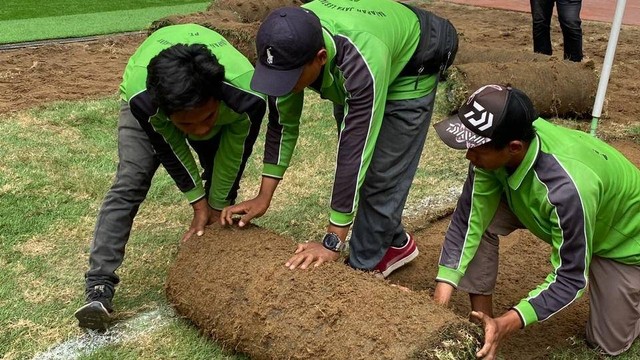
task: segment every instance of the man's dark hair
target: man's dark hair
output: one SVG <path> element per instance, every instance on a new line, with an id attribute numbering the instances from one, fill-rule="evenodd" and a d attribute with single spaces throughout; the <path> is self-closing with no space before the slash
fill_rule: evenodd
<path id="1" fill-rule="evenodd" d="M 207 47 L 201 44 L 186 45 L 181 43 L 163 50 L 151 60 L 147 68 L 148 72 L 146 84 L 148 93 L 155 105 L 168 115 L 179 111 L 188 110 L 201 105 L 212 99 L 221 99 L 222 95 L 221 85 L 224 78 L 224 68 Z"/>
<path id="2" fill-rule="evenodd" d="M 487 144 L 496 149 L 502 149 L 512 141 L 519 140 L 530 143 L 535 136 L 535 130 L 532 124 L 538 118 L 538 114 L 531 100 L 525 93 L 520 90 L 515 88 L 507 87 L 510 92 L 505 115 L 506 121 L 502 121 L 498 127 L 494 131 L 491 137 L 491 141 Z"/>

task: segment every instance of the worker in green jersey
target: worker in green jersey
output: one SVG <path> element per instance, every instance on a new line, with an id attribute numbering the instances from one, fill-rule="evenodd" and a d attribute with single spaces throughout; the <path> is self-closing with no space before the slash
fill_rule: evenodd
<path id="1" fill-rule="evenodd" d="M 579 298 L 589 285 L 590 313 L 586 327 L 586 341 L 613 356 L 627 350 L 640 332 L 640 171 L 618 151 L 605 143 L 583 132 L 554 125 L 538 117 L 530 99 L 518 89 L 496 85 L 486 85 L 472 94 L 456 115 L 435 125 L 438 135 L 450 147 L 467 150 L 470 170 L 442 246 L 434 298 L 438 303 L 447 304 L 455 287 L 469 293 L 473 317 L 484 322 L 485 342 L 477 356 L 494 360 L 501 343 L 510 333 L 539 321 L 544 321 Z M 551 245 L 551 272 L 542 283 L 504 314 L 494 318 L 492 306 L 492 294 L 497 276 L 499 235 L 506 235 L 519 228 L 524 228 Z"/>
<path id="2" fill-rule="evenodd" d="M 305 87 L 334 103 L 334 114 L 338 125 L 337 162 L 326 166 L 336 167 L 326 233 L 321 242 L 313 241 L 299 245 L 294 255 L 284 264 L 291 269 L 306 268 L 338 259 L 352 225 L 348 264 L 354 268 L 377 272 L 385 276 L 414 259 L 419 254 L 414 239 L 405 230 L 401 222 L 403 209 L 422 151 L 433 110 L 438 74 L 452 62 L 457 48 L 457 34 L 450 22 L 425 11 L 390 0 L 351 1 L 347 0 L 317 0 L 299 7 L 284 7 L 272 11 L 261 24 L 256 39 L 258 60 L 251 84 L 253 89 L 274 97 L 293 98 L 291 106 L 278 106 L 279 117 L 270 117 L 266 139 L 263 176 L 259 196 L 223 210 L 223 222 L 231 222 L 232 214 L 241 214 L 240 227 L 266 212 L 275 191 L 288 166 L 297 140 Z"/>
<path id="3" fill-rule="evenodd" d="M 127 64 L 120 87 L 121 106 L 118 128 L 118 147 L 119 161 L 114 183 L 106 195 L 98 215 L 89 256 L 89 269 L 86 274 L 86 304 L 75 312 L 81 327 L 103 329 L 109 324 L 115 285 L 120 281 L 115 271 L 121 265 L 134 218 L 149 189 L 153 176 L 161 163 L 193 208 L 193 220 L 181 241 L 186 241 L 193 234 L 202 235 L 206 225 L 219 220 L 220 211 L 236 199 L 241 177 L 257 136 L 267 106 L 266 97 L 251 90 L 249 85 L 254 69 L 251 63 L 221 35 L 207 28 L 192 23 L 164 27 L 154 32 L 140 45 Z M 196 152 L 203 171 L 202 176 L 191 150 Z"/>

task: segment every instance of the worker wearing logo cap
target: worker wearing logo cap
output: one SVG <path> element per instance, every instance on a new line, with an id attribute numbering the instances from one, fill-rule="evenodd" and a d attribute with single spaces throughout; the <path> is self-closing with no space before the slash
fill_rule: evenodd
<path id="1" fill-rule="evenodd" d="M 261 24 L 256 39 L 258 59 L 256 72 L 251 83 L 252 89 L 274 97 L 294 97 L 296 106 L 278 107 L 280 112 L 271 116 L 266 138 L 263 178 L 259 194 L 256 198 L 222 210 L 229 223 L 233 213 L 243 214 L 241 226 L 267 210 L 276 187 L 287 169 L 297 139 L 305 87 L 334 103 L 338 128 L 337 155 L 329 221 L 323 243 L 313 242 L 301 244 L 292 258 L 284 264 L 292 269 L 303 268 L 338 259 L 350 228 L 353 224 L 348 263 L 354 268 L 378 271 L 384 276 L 415 258 L 419 253 L 414 241 L 401 224 L 402 210 L 417 167 L 433 111 L 437 74 L 421 68 L 407 68 L 423 35 L 416 13 L 403 4 L 389 0 L 354 1 L 342 0 L 311 1 L 301 7 L 284 7 L 272 11 Z"/>
<path id="2" fill-rule="evenodd" d="M 470 165 L 469 173 L 445 237 L 441 255 L 434 299 L 443 304 L 448 303 L 455 287 L 469 293 L 474 317 L 484 321 L 485 343 L 478 356 L 493 359 L 502 340 L 511 332 L 539 321 L 546 320 L 581 296 L 589 283 L 590 313 L 586 328 L 587 341 L 611 355 L 617 355 L 627 350 L 640 332 L 640 171 L 618 151 L 605 143 L 581 131 L 567 129 L 550 123 L 538 117 L 530 99 L 519 89 L 488 84 L 473 93 L 454 116 L 435 125 L 439 137 L 451 148 L 466 149 Z M 499 235 L 506 235 L 519 228 L 524 228 L 551 245 L 551 271 L 547 278 L 526 297 L 501 316 L 493 318 L 492 295 L 497 276 Z"/>

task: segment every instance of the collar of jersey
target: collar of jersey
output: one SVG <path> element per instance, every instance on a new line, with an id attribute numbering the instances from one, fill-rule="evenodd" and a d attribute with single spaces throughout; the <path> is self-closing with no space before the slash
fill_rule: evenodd
<path id="1" fill-rule="evenodd" d="M 537 159 L 540 149 L 540 143 L 539 138 L 537 133 L 534 138 L 530 144 L 526 154 L 521 164 L 517 167 L 515 172 L 508 178 L 508 184 L 513 190 L 517 190 L 521 184 L 525 177 L 529 172 Z"/>

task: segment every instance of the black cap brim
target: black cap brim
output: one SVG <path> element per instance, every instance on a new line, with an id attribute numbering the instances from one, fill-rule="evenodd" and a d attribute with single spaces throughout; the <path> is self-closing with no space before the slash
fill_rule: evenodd
<path id="1" fill-rule="evenodd" d="M 443 142 L 450 147 L 456 149 L 470 149 L 482 145 L 491 141 L 492 139 L 478 135 L 466 127 L 461 121 L 457 114 L 434 125 L 434 127 L 438 135 Z"/>
<path id="2" fill-rule="evenodd" d="M 282 96 L 290 93 L 293 89 L 298 81 L 303 70 L 303 67 L 289 70 L 277 70 L 263 65 L 258 61 L 255 68 L 255 71 L 250 83 L 251 89 L 270 96 Z"/>

